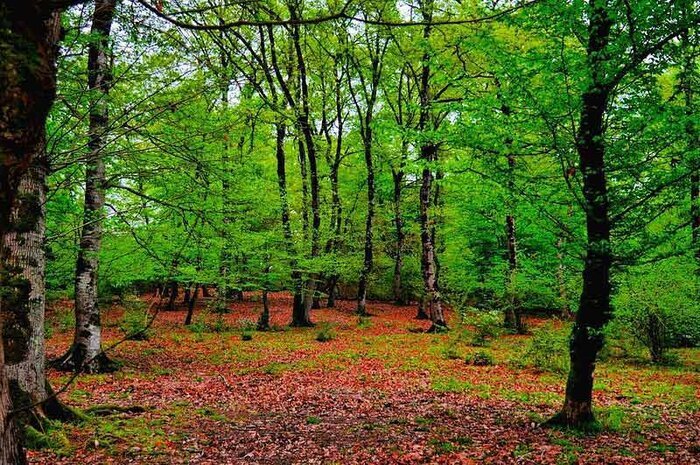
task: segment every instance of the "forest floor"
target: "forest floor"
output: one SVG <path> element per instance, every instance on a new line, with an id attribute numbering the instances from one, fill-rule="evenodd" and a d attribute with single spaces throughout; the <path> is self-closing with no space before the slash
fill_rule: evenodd
<path id="1" fill-rule="evenodd" d="M 149 341 L 127 341 L 109 355 L 124 364 L 118 373 L 80 376 L 61 398 L 70 405 L 84 410 L 94 405 L 141 406 L 145 411 L 92 418 L 61 428 L 69 442 L 56 439 L 58 451 L 30 451 L 31 463 L 58 464 L 447 464 L 689 464 L 700 463 L 700 350 L 682 350 L 682 367 L 658 367 L 616 360 L 600 363 L 596 372 L 595 402 L 602 429 L 588 434 L 539 427 L 540 422 L 556 412 L 562 400 L 566 373 L 543 372 L 522 365 L 522 357 L 531 336 L 500 336 L 485 349 L 470 346 L 456 330 L 446 334 L 423 334 L 429 323 L 413 319 L 416 308 L 373 302 L 367 307 L 374 316 L 363 321 L 353 314 L 355 302 L 339 301 L 336 309 L 313 310 L 313 321 L 331 325 L 336 337 L 326 343 L 315 340 L 320 328 L 288 329 L 291 303 L 289 296 L 274 293 L 271 300 L 271 321 L 279 330 L 254 334 L 251 341 L 241 340 L 241 320 L 256 321 L 261 304 L 250 301 L 235 303 L 222 320 L 198 307 L 193 328 L 183 327 L 185 310 L 159 313 Z M 72 336 L 67 304 L 58 303 L 49 314 L 48 356 L 59 356 L 68 346 Z M 124 309 L 117 305 L 105 312 L 104 335 L 107 344 L 124 336 L 118 325 Z M 465 363 L 467 355 L 486 350 L 495 358 L 493 366 L 476 366 Z M 52 371 L 49 378 L 54 387 L 60 387 L 69 377 Z M 529 319 L 531 328 L 543 323 L 540 319 Z"/>

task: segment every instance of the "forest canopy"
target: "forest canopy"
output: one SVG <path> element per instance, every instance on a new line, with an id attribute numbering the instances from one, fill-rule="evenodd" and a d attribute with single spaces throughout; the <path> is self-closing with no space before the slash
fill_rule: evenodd
<path id="1" fill-rule="evenodd" d="M 696 108 L 700 92 L 698 1 L 554 0 L 281 1 L 177 0 L 5 0 L 0 7 L 0 143 L 2 315 L 4 366 L 0 404 L 0 463 L 24 463 L 23 430 L 41 431 L 37 419 L 73 421 L 81 415 L 60 395 L 79 379 L 120 370 L 120 348 L 171 330 L 158 322 L 180 311 L 190 329 L 210 317 L 224 324 L 255 297 L 257 315 L 242 324 L 243 336 L 287 327 L 320 329 L 317 340 L 336 338 L 321 308 L 358 316 L 360 325 L 384 316 L 385 303 L 443 343 L 471 330 L 477 342 L 533 333 L 541 353 L 556 353 L 564 365 L 557 408 L 540 421 L 546 426 L 587 427 L 596 423 L 593 391 L 596 362 L 622 349 L 624 359 L 635 345 L 653 365 L 696 364 L 700 332 L 697 279 L 700 273 L 700 123 Z M 50 319 L 61 306 L 69 304 L 73 315 L 57 350 Z M 119 337 L 100 319 L 125 309 Z M 476 365 L 493 360 L 479 351 Z"/>

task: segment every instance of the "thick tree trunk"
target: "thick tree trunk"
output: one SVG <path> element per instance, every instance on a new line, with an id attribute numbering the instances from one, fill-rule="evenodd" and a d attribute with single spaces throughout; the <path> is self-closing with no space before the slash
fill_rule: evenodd
<path id="1" fill-rule="evenodd" d="M 270 313 L 269 304 L 268 293 L 267 289 L 263 289 L 262 294 L 262 300 L 263 308 L 257 323 L 257 331 L 266 331 L 270 330 Z"/>
<path id="2" fill-rule="evenodd" d="M 610 226 L 605 165 L 604 119 L 608 103 L 609 90 L 605 79 L 606 50 L 611 28 L 611 21 L 608 15 L 606 3 L 596 0 L 591 0 L 591 17 L 589 26 L 588 61 L 591 73 L 591 82 L 583 95 L 579 129 L 577 136 L 577 148 L 583 180 L 583 194 L 585 205 L 587 236 L 587 253 L 583 273 L 583 287 L 570 342 L 570 359 L 571 365 L 566 388 L 566 394 L 563 409 L 548 422 L 575 427 L 581 427 L 594 421 L 592 405 L 593 376 L 597 355 L 603 344 L 603 328 L 611 317 L 610 298 L 610 273 L 611 259 Z"/>
<path id="3" fill-rule="evenodd" d="M 88 51 L 88 87 L 91 93 L 89 117 L 89 153 L 86 163 L 86 177 L 83 225 L 76 267 L 75 288 L 75 310 L 76 324 L 73 344 L 68 353 L 56 362 L 56 368 L 68 370 L 81 370 L 92 373 L 113 371 L 116 367 L 101 350 L 101 325 L 98 298 L 98 273 L 104 211 L 106 177 L 103 151 L 108 130 L 108 105 L 107 98 L 112 78 L 111 60 L 109 54 L 109 37 L 116 6 L 116 0 L 96 0 L 91 31 L 93 38 Z"/>
<path id="4" fill-rule="evenodd" d="M 0 242 L 0 271 L 3 275 L 1 292 L 12 295 L 14 284 L 7 281 L 9 271 L 7 261 L 10 252 L 4 242 L 5 235 L 11 230 L 11 213 L 15 207 L 20 182 L 29 168 L 35 164 L 37 154 L 43 154 L 45 149 L 45 125 L 48 112 L 55 98 L 56 80 L 55 60 L 60 31 L 60 13 L 46 3 L 13 1 L 0 3 L 0 83 Z M 0 346 L 0 463 L 15 464 L 26 463 L 19 432 L 10 416 L 11 409 L 10 386 L 5 371 L 6 351 L 9 347 L 9 362 L 13 363 L 14 354 L 29 350 L 27 346 L 29 334 L 24 326 L 22 338 L 5 338 L 6 330 L 2 330 L 3 342 Z M 4 303 L 0 303 L 0 330 L 8 312 L 24 309 L 24 304 L 14 307 L 6 308 Z M 16 322 L 29 317 L 18 313 L 18 318 L 8 323 L 11 333 L 16 330 Z M 23 298 L 28 300 L 30 289 L 24 285 Z"/>
<path id="5" fill-rule="evenodd" d="M 178 284 L 176 281 L 172 281 L 169 286 L 168 291 L 168 302 L 166 306 L 166 311 L 175 311 L 175 302 L 178 295 Z"/>
<path id="6" fill-rule="evenodd" d="M 195 284 L 190 298 L 187 303 L 188 307 L 188 310 L 184 324 L 188 327 L 192 322 L 193 316 L 198 294 L 199 289 L 199 285 Z"/>
<path id="7" fill-rule="evenodd" d="M 23 409 L 18 418 L 22 424 L 41 428 L 43 419 L 72 420 L 76 416 L 53 396 L 45 375 L 44 319 L 45 309 L 45 265 L 44 242 L 46 188 L 45 183 L 47 168 L 43 152 L 21 179 L 16 202 L 13 208 L 11 225 L 4 237 L 5 258 L 4 263 L 10 277 L 7 282 L 14 290 L 7 294 L 3 303 L 3 339 L 5 343 L 5 372 L 9 380 L 10 392 L 15 409 Z"/>

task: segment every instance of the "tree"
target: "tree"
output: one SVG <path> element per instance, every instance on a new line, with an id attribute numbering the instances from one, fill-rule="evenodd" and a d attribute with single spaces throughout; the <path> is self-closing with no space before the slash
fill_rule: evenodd
<path id="1" fill-rule="evenodd" d="M 108 108 L 108 96 L 112 75 L 111 65 L 112 61 L 109 55 L 109 38 L 116 7 L 116 0 L 96 0 L 91 27 L 91 41 L 88 53 L 88 89 L 90 95 L 88 156 L 86 162 L 85 200 L 82 231 L 76 266 L 75 287 L 75 331 L 73 344 L 64 355 L 53 363 L 59 369 L 83 371 L 93 373 L 113 371 L 116 367 L 102 351 L 100 313 L 98 301 L 98 276 L 99 258 L 102 236 L 106 184 L 104 150 L 109 129 Z"/>

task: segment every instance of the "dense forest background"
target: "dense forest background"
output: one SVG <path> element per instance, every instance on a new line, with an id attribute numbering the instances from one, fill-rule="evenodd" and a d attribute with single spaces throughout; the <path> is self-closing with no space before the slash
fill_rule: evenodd
<path id="1" fill-rule="evenodd" d="M 51 365 L 60 370 L 97 373 L 118 368 L 102 350 L 100 310 L 140 295 L 151 300 L 130 338 L 147 330 L 158 313 L 175 309 L 183 297 L 189 326 L 199 299 L 207 298 L 203 313 L 225 314 L 246 295 L 261 295 L 260 331 L 270 329 L 268 293 L 290 293 L 289 325 L 313 326 L 315 308 L 333 307 L 338 300 L 355 300 L 360 317 L 372 316 L 372 300 L 411 306 L 416 318 L 429 320 L 428 332 L 448 332 L 466 322 L 527 334 L 525 316 L 544 315 L 574 322 L 570 342 L 571 373 L 559 422 L 572 426 L 591 421 L 592 373 L 604 339 L 636 341 L 657 365 L 679 362 L 668 349 L 700 345 L 698 281 L 700 270 L 700 143 L 696 107 L 700 92 L 698 5 L 696 1 L 416 1 L 317 2 L 98 0 L 66 3 L 64 11 L 41 9 L 45 23 L 61 24 L 56 58 L 56 97 L 45 122 L 46 135 L 21 181 L 4 242 L 9 304 L 3 304 L 7 365 L 13 360 L 13 339 L 42 340 L 40 353 L 19 357 L 41 359 L 39 404 L 46 394 L 43 371 L 44 304 L 69 300 L 75 301 L 75 334 L 72 346 Z M 2 9 L 7 25 L 15 19 L 9 4 Z M 18 314 L 36 316 L 24 330 Z M 10 379 L 26 377 L 27 369 L 8 373 Z"/>

